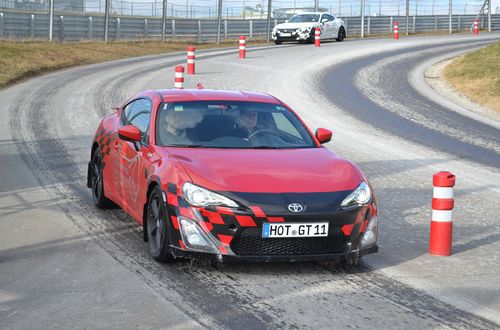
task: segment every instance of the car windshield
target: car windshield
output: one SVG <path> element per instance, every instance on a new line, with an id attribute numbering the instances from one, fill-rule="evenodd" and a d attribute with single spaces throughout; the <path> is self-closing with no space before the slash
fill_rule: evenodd
<path id="1" fill-rule="evenodd" d="M 300 14 L 300 15 L 296 15 L 291 18 L 290 18 L 289 22 L 292 23 L 314 22 L 318 22 L 320 14 Z"/>
<path id="2" fill-rule="evenodd" d="M 157 144 L 163 146 L 172 146 L 198 148 L 230 148 L 271 149 L 308 148 L 316 147 L 313 139 L 307 130 L 297 117 L 283 106 L 278 104 L 251 102 L 211 101 L 195 101 L 193 102 L 185 102 L 165 103 L 160 106 L 156 124 L 156 136 Z"/>

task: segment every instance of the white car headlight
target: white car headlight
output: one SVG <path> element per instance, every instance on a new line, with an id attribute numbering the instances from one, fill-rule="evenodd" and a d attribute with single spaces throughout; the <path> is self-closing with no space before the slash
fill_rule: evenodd
<path id="1" fill-rule="evenodd" d="M 353 192 L 342 201 L 341 206 L 342 207 L 347 207 L 357 205 L 365 205 L 369 203 L 371 199 L 371 191 L 369 186 L 364 181 L 360 183 L 360 184 Z"/>
<path id="2" fill-rule="evenodd" d="M 238 204 L 232 200 L 228 198 L 188 182 L 185 182 L 182 189 L 184 197 L 191 205 L 199 207 L 214 206 L 221 205 L 231 207 L 238 207 Z"/>

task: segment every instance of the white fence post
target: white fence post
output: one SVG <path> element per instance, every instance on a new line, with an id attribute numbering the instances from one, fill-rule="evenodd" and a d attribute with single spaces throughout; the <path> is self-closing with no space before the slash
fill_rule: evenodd
<path id="1" fill-rule="evenodd" d="M 171 24 L 172 22 L 172 38 L 175 38 L 176 36 L 176 28 L 175 19 L 172 19 Z"/>
<path id="2" fill-rule="evenodd" d="M 227 20 L 228 19 L 224 20 L 224 38 L 227 39 L 228 37 L 228 27 Z"/>
<path id="3" fill-rule="evenodd" d="M 144 19 L 144 30 L 145 38 L 149 37 L 148 36 L 148 19 Z"/>
<path id="4" fill-rule="evenodd" d="M 201 20 L 198 20 L 198 41 L 201 41 L 202 37 L 201 39 Z"/>
<path id="5" fill-rule="evenodd" d="M 60 16 L 59 19 L 59 37 L 60 41 L 63 41 L 64 39 L 64 16 Z"/>
<path id="6" fill-rule="evenodd" d="M 389 29 L 389 33 L 391 33 L 393 30 L 393 16 L 390 17 Z"/>
<path id="7" fill-rule="evenodd" d="M 115 39 L 120 39 L 121 37 L 121 22 L 120 18 L 116 18 L 116 30 Z"/>
<path id="8" fill-rule="evenodd" d="M 371 29 L 371 16 L 368 16 L 367 19 L 367 35 L 370 35 Z"/>
<path id="9" fill-rule="evenodd" d="M 253 20 L 250 19 L 249 22 L 249 37 L 252 38 L 253 38 Z"/>
<path id="10" fill-rule="evenodd" d="M 0 37 L 4 37 L 4 14 L 2 11 L 0 14 Z"/>
<path id="11" fill-rule="evenodd" d="M 412 33 L 415 33 L 416 29 L 416 16 L 413 16 L 412 25 Z"/>
<path id="12" fill-rule="evenodd" d="M 36 15 L 32 14 L 30 16 L 30 26 L 29 24 L 30 30 L 30 38 L 32 38 L 32 40 L 35 36 L 35 25 L 34 27 L 35 16 Z"/>
<path id="13" fill-rule="evenodd" d="M 91 40 L 93 39 L 93 19 L 92 17 L 88 17 L 88 39 Z"/>

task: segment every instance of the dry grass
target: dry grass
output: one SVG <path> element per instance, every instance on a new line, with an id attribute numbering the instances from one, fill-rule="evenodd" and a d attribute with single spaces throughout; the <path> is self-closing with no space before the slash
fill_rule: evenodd
<path id="1" fill-rule="evenodd" d="M 475 102 L 495 111 L 496 113 L 500 114 L 500 41 L 494 44 L 474 52 L 463 55 L 453 61 L 452 63 L 445 67 L 444 74 L 445 79 L 457 90 Z"/>
<path id="2" fill-rule="evenodd" d="M 166 53 L 178 51 L 185 51 L 188 45 L 193 45 L 198 49 L 217 48 L 216 43 L 170 42 L 164 43 L 153 41 L 125 42 L 112 42 L 105 44 L 101 42 L 81 42 L 67 43 L 36 41 L 0 41 L 0 85 L 0 89 L 26 78 L 63 68 L 131 57 Z M 233 40 L 222 43 L 219 47 L 238 47 L 238 41 Z M 251 41 L 247 45 L 265 44 L 261 41 Z"/>

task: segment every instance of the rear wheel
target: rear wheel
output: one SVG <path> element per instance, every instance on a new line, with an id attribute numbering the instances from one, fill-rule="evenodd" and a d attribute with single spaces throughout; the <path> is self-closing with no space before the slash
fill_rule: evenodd
<path id="1" fill-rule="evenodd" d="M 340 42 L 344 40 L 346 36 L 345 30 L 342 26 L 339 30 L 338 37 L 337 36 L 336 41 Z"/>
<path id="2" fill-rule="evenodd" d="M 151 255 L 156 260 L 160 262 L 171 262 L 175 260 L 170 250 L 168 237 L 167 214 L 161 191 L 158 187 L 155 187 L 151 193 L 148 200 L 147 215 L 146 219 L 147 223 L 147 228 L 148 242 Z"/>
<path id="3" fill-rule="evenodd" d="M 102 159 L 100 148 L 98 147 L 94 152 L 92 160 L 91 183 L 92 195 L 94 203 L 97 207 L 103 209 L 112 207 L 114 205 L 111 200 L 105 197 L 104 192 L 104 188 L 103 169 L 104 165 Z"/>

